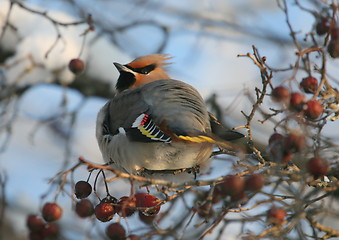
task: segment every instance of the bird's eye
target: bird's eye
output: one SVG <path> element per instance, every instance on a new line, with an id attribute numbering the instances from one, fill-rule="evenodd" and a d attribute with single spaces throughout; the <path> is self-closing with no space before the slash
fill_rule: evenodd
<path id="1" fill-rule="evenodd" d="M 143 74 L 147 74 L 154 70 L 155 69 L 155 65 L 153 64 L 149 65 L 146 66 L 141 68 L 136 69 L 135 68 L 136 72 Z"/>

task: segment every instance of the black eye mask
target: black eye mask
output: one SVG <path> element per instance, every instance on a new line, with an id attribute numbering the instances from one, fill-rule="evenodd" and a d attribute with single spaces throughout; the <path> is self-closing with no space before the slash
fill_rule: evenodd
<path id="1" fill-rule="evenodd" d="M 138 68 L 133 68 L 127 65 L 124 65 L 128 68 L 135 72 L 142 74 L 147 74 L 154 70 L 156 66 L 155 64 L 151 64 L 144 67 Z"/>

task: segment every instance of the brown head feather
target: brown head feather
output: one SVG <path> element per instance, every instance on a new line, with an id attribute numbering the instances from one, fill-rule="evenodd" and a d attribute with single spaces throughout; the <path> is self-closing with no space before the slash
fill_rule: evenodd
<path id="1" fill-rule="evenodd" d="M 155 64 L 157 66 L 163 66 L 169 64 L 168 60 L 173 58 L 166 54 L 150 54 L 152 55 L 147 55 L 139 57 L 132 61 L 131 63 L 127 64 L 128 65 L 133 68 L 138 68 L 146 66 L 151 64 Z"/>
<path id="2" fill-rule="evenodd" d="M 165 79 L 171 79 L 166 72 L 165 66 L 170 63 L 166 61 L 172 58 L 165 54 L 151 54 L 153 55 L 148 55 L 137 58 L 131 62 L 123 66 L 119 64 L 115 63 L 116 66 L 120 72 L 120 76 L 117 82 L 116 88 L 120 92 L 126 89 L 135 88 L 139 87 L 154 81 Z M 149 71 L 142 72 L 142 68 L 149 67 Z"/>

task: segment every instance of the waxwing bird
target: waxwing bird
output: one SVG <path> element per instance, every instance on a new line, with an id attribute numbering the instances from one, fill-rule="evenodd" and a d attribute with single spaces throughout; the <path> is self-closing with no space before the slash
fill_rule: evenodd
<path id="1" fill-rule="evenodd" d="M 132 174 L 155 178 L 170 174 L 184 173 L 192 178 L 202 169 L 206 168 L 209 164 L 214 144 L 224 147 L 232 147 L 226 142 L 218 140 L 211 132 L 211 117 L 200 94 L 191 86 L 181 81 L 172 79 L 165 73 L 165 68 L 170 57 L 163 54 L 154 54 L 140 57 L 125 65 L 114 63 L 120 74 L 116 84 L 117 93 L 114 98 L 108 101 L 98 113 L 96 129 L 96 135 L 99 146 L 105 161 L 111 164 L 113 168 Z"/>

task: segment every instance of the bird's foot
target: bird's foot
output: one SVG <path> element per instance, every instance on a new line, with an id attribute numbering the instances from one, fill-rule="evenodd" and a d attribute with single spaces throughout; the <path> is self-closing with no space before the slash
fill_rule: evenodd
<path id="1" fill-rule="evenodd" d="M 197 175 L 200 171 L 200 166 L 198 165 L 190 168 L 172 169 L 154 170 L 149 169 L 145 168 L 141 168 L 137 171 L 137 175 L 142 176 L 158 174 L 171 174 L 175 175 L 180 173 L 184 173 L 185 172 L 189 174 L 194 174 L 194 178 L 195 180 Z"/>

